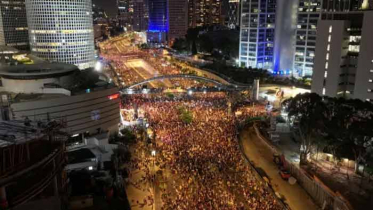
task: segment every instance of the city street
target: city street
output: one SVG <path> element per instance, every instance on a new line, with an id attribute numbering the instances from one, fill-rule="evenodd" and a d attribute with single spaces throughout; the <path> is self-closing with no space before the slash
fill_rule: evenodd
<path id="1" fill-rule="evenodd" d="M 138 107 L 139 112 L 144 113 L 148 125 L 147 132 L 149 140 L 145 141 L 139 140 L 135 147 L 135 155 L 132 159 L 130 166 L 130 185 L 136 186 L 136 190 L 131 186 L 127 186 L 128 194 L 134 193 L 129 198 L 132 207 L 136 208 L 147 205 L 148 210 L 155 200 L 155 210 L 160 208 L 167 209 L 247 209 L 270 210 L 282 209 L 280 201 L 271 192 L 264 183 L 259 181 L 241 154 L 236 137 L 235 120 L 228 110 L 227 95 L 221 91 L 220 93 L 194 93 L 191 97 L 184 93 L 178 94 L 174 100 L 170 100 L 165 94 L 143 94 L 129 95 L 124 98 L 122 106 L 127 110 L 133 109 L 134 106 Z M 265 113 L 264 106 L 248 107 L 242 108 L 240 119 Z M 123 117 L 127 119 L 132 117 Z"/>
<path id="2" fill-rule="evenodd" d="M 248 158 L 248 159 L 254 163 L 256 167 L 263 169 L 268 176 L 271 184 L 276 192 L 277 192 L 285 198 L 285 202 L 289 205 L 291 209 L 298 210 L 314 210 L 318 209 L 306 192 L 297 184 L 291 185 L 280 177 L 278 167 L 273 161 L 273 153 L 262 142 L 257 136 L 253 128 L 248 128 L 242 131 L 240 137 L 244 150 L 245 154 Z"/>

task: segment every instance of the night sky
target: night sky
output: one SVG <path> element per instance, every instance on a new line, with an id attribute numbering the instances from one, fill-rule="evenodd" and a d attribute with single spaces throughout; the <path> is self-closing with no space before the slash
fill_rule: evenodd
<path id="1" fill-rule="evenodd" d="M 92 0 L 93 3 L 101 7 L 105 10 L 107 15 L 111 17 L 115 16 L 117 14 L 116 1 L 117 0 Z"/>

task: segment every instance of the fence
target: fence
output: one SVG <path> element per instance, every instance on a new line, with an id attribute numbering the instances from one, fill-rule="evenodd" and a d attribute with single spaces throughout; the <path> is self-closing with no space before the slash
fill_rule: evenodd
<path id="1" fill-rule="evenodd" d="M 299 168 L 293 164 L 287 162 L 289 169 L 289 170 L 293 177 L 295 177 L 300 185 L 303 187 L 314 200 L 320 206 L 324 209 L 327 207 L 329 207 L 334 210 L 348 210 L 353 209 L 346 202 L 327 187 L 321 183 L 311 177 L 307 176 L 305 172 L 304 172 Z"/>
<path id="2" fill-rule="evenodd" d="M 254 174 L 257 180 L 263 183 L 267 183 L 267 182 L 262 176 L 245 154 L 243 147 L 242 142 L 239 135 L 239 131 L 241 131 L 244 127 L 250 123 L 254 123 L 257 119 L 258 120 L 257 118 L 253 118 L 252 121 L 247 121 L 240 123 L 239 122 L 236 126 L 237 139 L 240 146 L 238 147 L 240 148 L 242 157 L 243 157 L 252 170 L 251 170 Z M 290 207 L 282 200 L 278 197 L 273 189 L 271 185 L 266 184 L 266 187 L 267 189 L 277 201 L 277 202 L 280 206 L 282 210 L 290 210 Z"/>
<path id="3" fill-rule="evenodd" d="M 313 199 L 322 209 L 345 210 L 351 210 L 353 209 L 350 204 L 341 197 L 337 195 L 331 190 L 326 186 L 317 180 L 309 176 L 300 168 L 287 160 L 285 160 L 291 174 L 291 175 L 297 179 L 297 181 L 303 188 Z M 254 128 L 257 135 L 268 148 L 275 154 L 281 154 L 280 150 L 273 145 L 264 137 L 262 135 L 256 125 L 254 123 Z"/>

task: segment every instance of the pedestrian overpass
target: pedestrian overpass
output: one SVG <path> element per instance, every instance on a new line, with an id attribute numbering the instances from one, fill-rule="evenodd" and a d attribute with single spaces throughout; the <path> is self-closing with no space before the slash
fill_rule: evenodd
<path id="1" fill-rule="evenodd" d="M 130 86 L 126 86 L 121 90 L 127 90 L 135 88 L 150 82 L 157 81 L 161 81 L 165 79 L 185 79 L 201 81 L 212 83 L 218 87 L 224 90 L 240 90 L 247 89 L 250 87 L 247 85 L 239 85 L 228 82 L 224 80 L 220 81 L 213 79 L 205 77 L 197 76 L 198 75 L 180 74 L 175 74 L 173 75 L 167 75 L 159 76 L 147 79 L 137 83 L 129 85 Z"/>

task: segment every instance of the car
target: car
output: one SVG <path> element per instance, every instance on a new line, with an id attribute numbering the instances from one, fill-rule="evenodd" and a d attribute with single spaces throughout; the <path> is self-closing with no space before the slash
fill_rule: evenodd
<path id="1" fill-rule="evenodd" d="M 279 173 L 282 179 L 287 181 L 291 176 L 290 172 L 286 170 L 280 170 Z"/>

